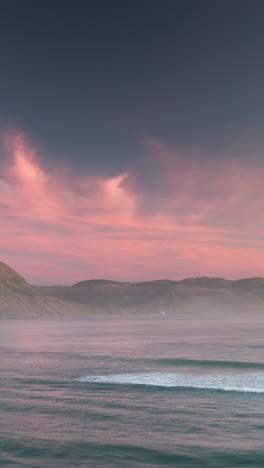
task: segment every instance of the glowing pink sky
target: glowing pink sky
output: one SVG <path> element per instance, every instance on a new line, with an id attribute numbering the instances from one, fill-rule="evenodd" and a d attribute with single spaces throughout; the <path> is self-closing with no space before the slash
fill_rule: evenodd
<path id="1" fill-rule="evenodd" d="M 264 276 L 264 233 L 263 204 L 264 200 L 263 165 L 259 162 L 252 163 L 225 158 L 203 164 L 197 154 L 178 151 L 161 142 L 153 140 L 145 140 L 146 154 L 145 166 L 156 181 L 153 185 L 144 184 L 144 177 L 131 168 L 110 178 L 95 176 L 88 172 L 81 176 L 73 175 L 70 167 L 55 164 L 47 169 L 41 156 L 22 133 L 11 133 L 5 140 L 5 156 L 0 167 L 0 259 L 6 262 L 32 283 L 71 283 L 90 278 L 106 278 L 132 281 L 163 278 L 177 279 L 193 276 L 222 276 L 229 278 Z"/>

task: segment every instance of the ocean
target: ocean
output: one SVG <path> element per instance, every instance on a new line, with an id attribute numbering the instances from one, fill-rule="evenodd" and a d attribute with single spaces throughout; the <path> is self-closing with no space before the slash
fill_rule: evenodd
<path id="1" fill-rule="evenodd" d="M 105 467 L 109 468 L 200 467 L 238 467 L 259 468 L 264 466 L 264 315 L 250 313 L 231 316 L 223 312 L 222 317 L 211 314 L 168 315 L 135 317 L 91 317 L 85 320 L 1 320 L 0 325 L 0 465 L 4 467 L 57 467 Z"/>

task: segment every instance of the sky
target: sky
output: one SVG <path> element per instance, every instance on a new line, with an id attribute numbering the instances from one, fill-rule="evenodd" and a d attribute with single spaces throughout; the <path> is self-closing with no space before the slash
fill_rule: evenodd
<path id="1" fill-rule="evenodd" d="M 14 0 L 1 4 L 0 34 L 0 260 L 6 262 L 34 284 L 71 284 L 91 277 L 130 281 L 207 276 L 234 278 L 264 276 L 264 134 L 263 130 L 264 116 L 264 2 L 257 0 L 150 0 L 85 2 Z"/>

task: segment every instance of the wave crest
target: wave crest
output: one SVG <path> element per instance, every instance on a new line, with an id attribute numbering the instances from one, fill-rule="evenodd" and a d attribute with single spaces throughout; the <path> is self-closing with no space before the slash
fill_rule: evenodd
<path id="1" fill-rule="evenodd" d="M 176 373 L 146 373 L 142 374 L 122 374 L 103 376 L 105 375 L 91 376 L 85 376 L 75 379 L 81 382 L 85 382 L 107 384 L 119 384 L 142 385 L 164 387 L 186 388 L 201 389 L 209 389 L 225 391 L 250 392 L 257 393 L 264 393 L 264 374 L 259 374 L 221 375 L 190 376 L 188 375 Z"/>

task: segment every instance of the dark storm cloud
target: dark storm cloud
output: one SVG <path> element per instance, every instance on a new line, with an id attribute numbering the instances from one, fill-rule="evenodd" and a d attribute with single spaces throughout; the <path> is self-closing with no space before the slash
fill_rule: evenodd
<path id="1" fill-rule="evenodd" d="M 101 2 L 97 5 L 82 2 L 12 2 L 1 8 L 1 36 L 0 119 L 4 126 L 15 125 L 30 135 L 46 152 L 46 157 L 70 162 L 75 172 L 87 166 L 94 172 L 109 174 L 124 171 L 131 162 L 140 164 L 142 159 L 141 134 L 149 134 L 171 145 L 193 147 L 216 158 L 231 151 L 239 156 L 242 148 L 255 153 L 263 144 L 263 96 L 262 89 L 264 74 L 262 49 L 264 37 L 263 29 L 264 11 L 263 2 L 229 0 L 220 2 L 188 1 Z"/>

